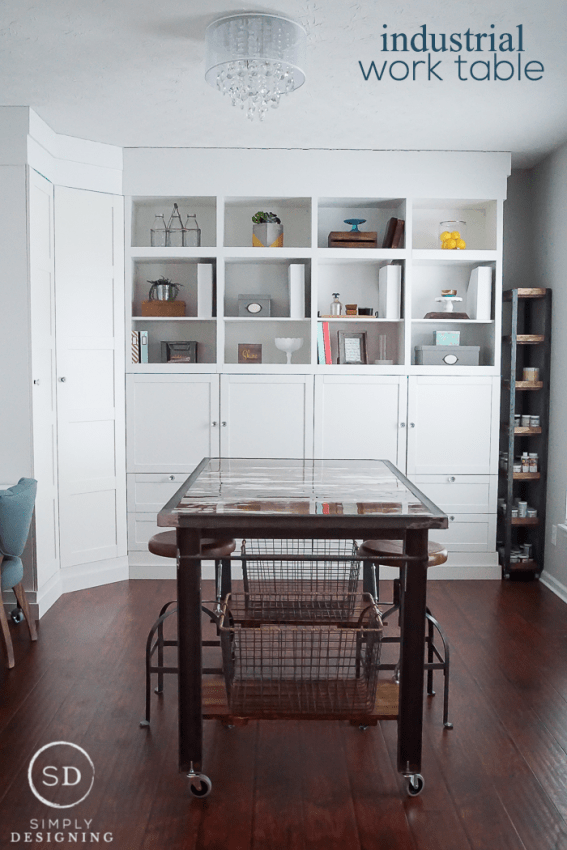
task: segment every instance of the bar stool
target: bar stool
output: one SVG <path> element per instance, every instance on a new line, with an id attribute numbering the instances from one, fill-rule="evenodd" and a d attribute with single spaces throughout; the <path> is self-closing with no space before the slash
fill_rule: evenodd
<path id="1" fill-rule="evenodd" d="M 427 634 L 426 632 L 427 659 L 424 663 L 424 669 L 427 674 L 427 694 L 433 697 L 433 670 L 443 670 L 444 680 L 443 723 L 445 728 L 450 729 L 454 726 L 448 719 L 449 676 L 450 652 L 448 641 L 439 623 L 426 607 Z M 378 586 L 380 565 L 400 568 L 399 557 L 404 554 L 404 540 L 365 540 L 358 549 L 358 557 L 372 564 L 375 570 L 375 586 Z M 427 568 L 445 563 L 448 558 L 447 549 L 440 544 L 430 541 L 428 545 L 428 557 Z M 397 577 L 394 581 L 393 599 L 386 611 L 382 612 L 383 621 L 400 609 L 400 581 Z M 400 637 L 387 636 L 382 639 L 384 643 L 400 643 Z M 399 661 L 398 664 L 381 664 L 379 668 L 398 671 Z M 442 650 L 435 643 L 436 632 L 441 640 Z"/>
<path id="2" fill-rule="evenodd" d="M 146 707 L 145 718 L 140 722 L 140 726 L 149 726 L 151 703 L 151 675 L 156 672 L 159 680 L 154 692 L 160 695 L 163 691 L 163 677 L 165 673 L 178 673 L 178 668 L 164 665 L 163 651 L 165 646 L 178 646 L 177 640 L 164 640 L 163 625 L 168 617 L 177 612 L 176 601 L 173 600 L 162 606 L 157 619 L 149 632 L 146 644 Z M 230 538 L 202 538 L 201 543 L 201 556 L 215 561 L 215 593 L 216 611 L 214 612 L 202 605 L 202 610 L 210 616 L 212 622 L 216 622 L 221 598 L 231 591 L 231 580 L 230 556 L 237 546 L 235 540 Z M 148 548 L 151 553 L 161 557 L 177 559 L 176 530 L 156 533 L 148 542 Z M 222 668 L 204 668 L 202 673 L 222 673 Z M 205 640 L 202 646 L 220 646 L 220 640 L 209 641 Z M 152 665 L 152 658 L 156 650 L 158 654 L 157 665 Z"/>

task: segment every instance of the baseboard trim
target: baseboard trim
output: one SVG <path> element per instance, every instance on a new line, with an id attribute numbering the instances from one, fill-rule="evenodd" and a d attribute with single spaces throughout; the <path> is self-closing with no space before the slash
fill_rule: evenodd
<path id="1" fill-rule="evenodd" d="M 543 571 L 539 579 L 544 585 L 565 602 L 567 602 L 567 587 L 553 576 Z"/>
<path id="2" fill-rule="evenodd" d="M 117 558 L 98 561 L 86 564 L 63 568 L 60 572 L 62 593 L 67 593 L 126 580 L 130 577 L 127 556 Z"/>

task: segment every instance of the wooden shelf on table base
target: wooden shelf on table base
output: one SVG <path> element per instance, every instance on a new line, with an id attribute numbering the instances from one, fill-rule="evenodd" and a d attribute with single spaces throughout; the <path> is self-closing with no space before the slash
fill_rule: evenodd
<path id="1" fill-rule="evenodd" d="M 353 714 L 343 715 L 332 714 L 294 715 L 279 713 L 270 713 L 252 714 L 242 717 L 231 714 L 228 704 L 225 681 L 222 676 L 207 676 L 203 681 L 202 701 L 203 707 L 203 719 L 220 719 L 224 724 L 241 725 L 252 719 L 275 720 L 299 717 L 303 720 L 347 720 L 352 724 L 365 726 L 374 725 L 381 720 L 397 720 L 398 716 L 399 685 L 393 681 L 383 681 L 378 684 L 374 711 L 371 715 L 363 714 L 357 715 Z"/>

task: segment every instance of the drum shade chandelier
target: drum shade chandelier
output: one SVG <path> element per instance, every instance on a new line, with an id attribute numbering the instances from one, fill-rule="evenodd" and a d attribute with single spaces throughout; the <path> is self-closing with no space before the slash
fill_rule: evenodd
<path id="1" fill-rule="evenodd" d="M 225 16 L 211 23 L 206 29 L 206 65 L 205 78 L 208 83 L 230 97 L 233 105 L 245 110 L 251 121 L 256 115 L 261 121 L 269 108 L 278 106 L 282 95 L 286 95 L 302 85 L 305 80 L 303 68 L 305 55 L 306 33 L 301 25 L 283 16 L 257 13 L 246 13 Z"/>

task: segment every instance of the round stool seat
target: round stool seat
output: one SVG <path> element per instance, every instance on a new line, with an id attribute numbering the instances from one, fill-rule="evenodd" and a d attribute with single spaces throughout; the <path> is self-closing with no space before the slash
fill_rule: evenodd
<path id="1" fill-rule="evenodd" d="M 148 548 L 151 553 L 162 557 L 176 559 L 177 553 L 176 530 L 160 532 L 151 537 L 148 543 Z M 234 539 L 228 538 L 201 538 L 201 554 L 206 557 L 212 559 L 221 559 L 229 556 L 236 549 L 236 543 Z"/>
<path id="2" fill-rule="evenodd" d="M 358 549 L 358 556 L 364 558 L 377 560 L 382 565 L 387 566 L 400 567 L 400 561 L 394 560 L 389 560 L 387 556 L 399 556 L 403 554 L 403 541 L 399 540 L 366 540 Z M 448 560 L 448 553 L 446 548 L 440 544 L 430 541 L 428 544 L 428 559 L 427 568 L 443 564 Z"/>

